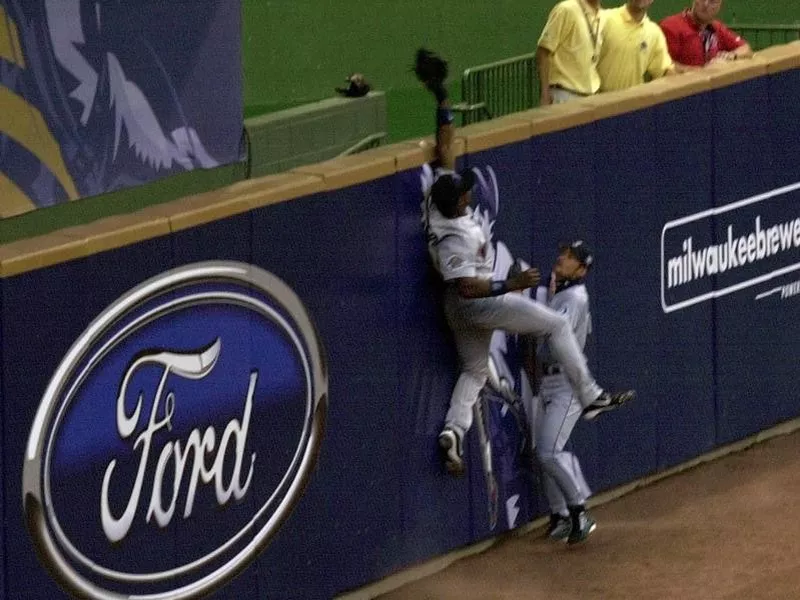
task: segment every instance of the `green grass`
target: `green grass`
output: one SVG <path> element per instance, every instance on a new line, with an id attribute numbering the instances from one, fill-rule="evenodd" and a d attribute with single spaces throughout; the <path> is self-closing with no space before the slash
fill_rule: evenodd
<path id="1" fill-rule="evenodd" d="M 18 216 L 0 220 L 0 243 L 6 243 L 20 239 L 44 234 L 63 228 L 87 223 L 104 217 L 134 212 L 145 207 L 231 184 L 245 178 L 246 167 L 244 163 L 233 164 L 206 170 L 201 169 L 176 175 L 140 186 L 37 210 Z"/>

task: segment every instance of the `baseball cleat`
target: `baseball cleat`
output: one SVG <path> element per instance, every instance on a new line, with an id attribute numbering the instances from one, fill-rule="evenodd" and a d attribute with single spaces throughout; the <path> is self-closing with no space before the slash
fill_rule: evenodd
<path id="1" fill-rule="evenodd" d="M 443 461 L 446 469 L 449 473 L 455 476 L 462 476 L 465 470 L 464 465 L 461 437 L 452 428 L 446 428 L 438 435 L 438 442 Z"/>
<path id="2" fill-rule="evenodd" d="M 555 514 L 550 516 L 550 524 L 547 530 L 547 536 L 551 541 L 566 542 L 568 539 L 572 531 L 572 518 L 557 514 Z"/>
<path id="3" fill-rule="evenodd" d="M 605 391 L 592 403 L 583 409 L 582 415 L 585 420 L 593 420 L 602 413 L 616 409 L 635 398 L 637 393 L 633 390 L 613 393 Z"/>
<path id="4" fill-rule="evenodd" d="M 575 545 L 584 542 L 596 528 L 596 522 L 587 511 L 583 510 L 572 515 L 572 524 L 571 531 L 567 540 L 568 545 Z"/>

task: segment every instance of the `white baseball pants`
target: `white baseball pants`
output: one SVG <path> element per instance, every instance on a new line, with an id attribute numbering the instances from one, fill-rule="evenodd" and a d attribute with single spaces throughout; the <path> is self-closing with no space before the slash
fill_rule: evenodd
<path id="1" fill-rule="evenodd" d="M 546 336 L 553 356 L 561 365 L 581 405 L 585 407 L 592 403 L 603 391 L 596 383 L 589 371 L 585 357 L 566 318 L 543 304 L 534 301 L 521 294 L 511 293 L 489 298 L 467 299 L 461 297 L 454 286 L 449 286 L 445 294 L 445 312 L 454 336 L 458 354 L 462 364 L 462 370 L 452 394 L 444 424 L 464 435 L 472 425 L 472 409 L 488 376 L 488 363 L 490 343 L 493 330 L 500 329 L 513 333 Z"/>
<path id="2" fill-rule="evenodd" d="M 541 402 L 535 426 L 536 452 L 543 471 L 544 490 L 553 514 L 568 515 L 568 506 L 584 505 L 591 492 L 586 482 L 577 458 L 573 453 L 563 450 L 581 415 L 582 407 L 575 396 L 569 383 L 563 374 L 543 376 L 539 392 Z"/>

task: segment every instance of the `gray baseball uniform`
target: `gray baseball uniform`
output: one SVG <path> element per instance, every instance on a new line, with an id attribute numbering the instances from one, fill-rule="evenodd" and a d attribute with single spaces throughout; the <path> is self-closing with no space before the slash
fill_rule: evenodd
<path id="1" fill-rule="evenodd" d="M 542 364 L 542 377 L 539 393 L 541 403 L 535 427 L 536 451 L 544 472 L 544 488 L 552 513 L 568 515 L 568 506 L 583 505 L 591 493 L 583 475 L 577 457 L 572 453 L 563 450 L 581 414 L 582 407 L 549 347 L 547 339 L 538 343 L 537 358 Z M 583 282 L 571 282 L 557 290 L 549 302 L 547 288 L 537 288 L 537 300 L 548 305 L 554 310 L 564 315 L 574 331 L 579 344 L 582 350 L 591 327 L 588 292 Z"/>
<path id="2" fill-rule="evenodd" d="M 516 292 L 493 297 L 469 299 L 460 296 L 454 283 L 458 278 L 471 277 L 492 279 L 494 249 L 491 238 L 491 228 L 480 213 L 469 210 L 467 215 L 449 219 L 442 216 L 429 200 L 425 202 L 425 218 L 430 252 L 435 266 L 448 284 L 444 299 L 445 313 L 454 335 L 457 349 L 462 365 L 462 370 L 452 394 L 444 425 L 463 435 L 472 425 L 473 407 L 487 379 L 489 350 L 493 330 L 502 329 L 512 333 L 531 334 L 547 337 L 551 351 L 563 367 L 565 373 L 582 405 L 587 407 L 603 392 L 589 372 L 585 358 L 569 323 L 564 316 Z"/>

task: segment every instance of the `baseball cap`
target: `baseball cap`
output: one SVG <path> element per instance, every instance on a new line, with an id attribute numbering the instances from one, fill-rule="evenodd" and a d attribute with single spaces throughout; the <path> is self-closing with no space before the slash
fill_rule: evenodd
<path id="1" fill-rule="evenodd" d="M 591 266 L 594 260 L 591 248 L 582 240 L 576 240 L 569 243 L 562 243 L 559 248 L 562 250 L 569 249 L 580 263 L 587 267 Z"/>
<path id="2" fill-rule="evenodd" d="M 471 169 L 467 169 L 457 173 L 448 173 L 440 175 L 431 187 L 431 200 L 444 215 L 450 213 L 458 200 L 463 194 L 472 189 L 475 183 L 475 172 Z"/>

